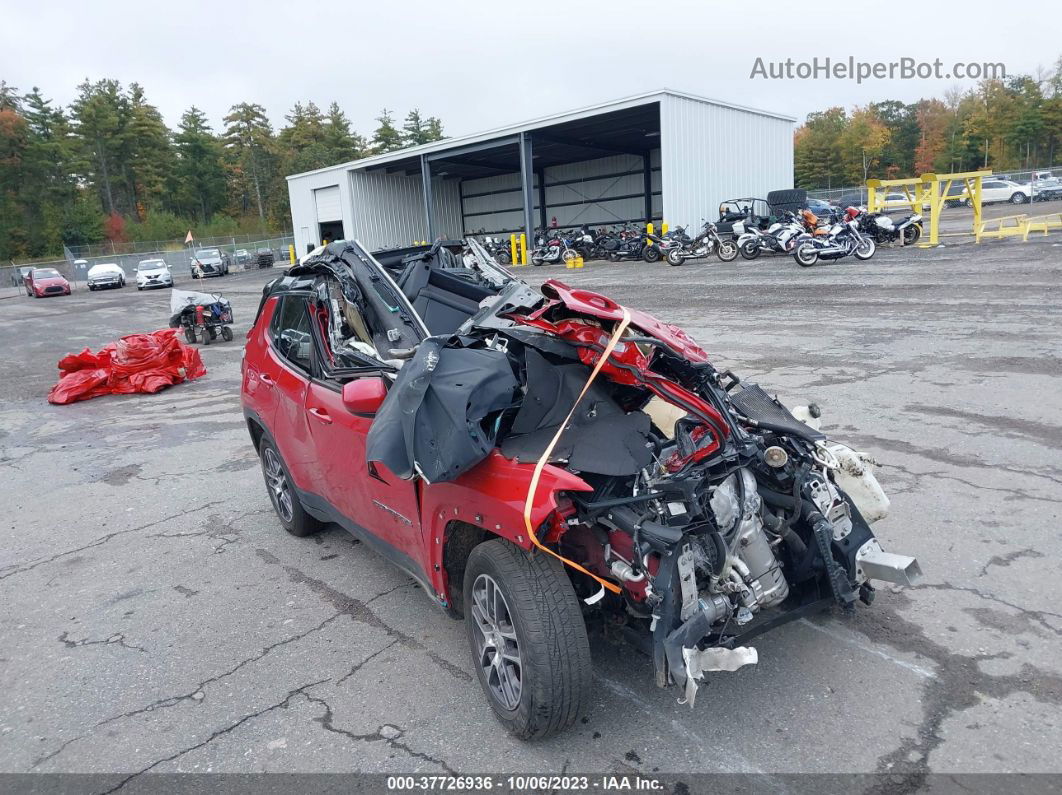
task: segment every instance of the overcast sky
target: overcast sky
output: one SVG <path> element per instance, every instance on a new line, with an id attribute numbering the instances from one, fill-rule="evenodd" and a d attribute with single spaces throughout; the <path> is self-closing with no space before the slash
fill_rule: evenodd
<path id="1" fill-rule="evenodd" d="M 77 4 L 1 0 L 0 78 L 26 92 L 35 85 L 58 102 L 68 104 L 81 80 L 113 77 L 124 83 L 138 81 L 172 126 L 192 103 L 204 110 L 217 129 L 230 104 L 250 100 L 264 105 L 277 127 L 295 101 L 339 102 L 360 132 L 370 133 L 379 109 L 385 106 L 402 115 L 413 106 L 442 119 L 448 135 L 459 135 L 663 86 L 803 118 L 809 112 L 833 105 L 850 106 L 888 98 L 910 101 L 942 94 L 955 80 L 802 81 L 749 79 L 755 60 L 776 61 L 822 58 L 891 61 L 906 55 L 921 61 L 1003 62 L 1010 73 L 1030 73 L 1053 64 L 1062 53 L 1062 4 L 1055 0 L 1021 0 L 1013 5 L 975 0 L 959 3 L 826 3 L 803 0 L 780 2 L 569 2 L 554 4 L 485 0 L 464 3 L 421 0 L 241 2 L 187 0 L 165 4 L 103 0 Z"/>

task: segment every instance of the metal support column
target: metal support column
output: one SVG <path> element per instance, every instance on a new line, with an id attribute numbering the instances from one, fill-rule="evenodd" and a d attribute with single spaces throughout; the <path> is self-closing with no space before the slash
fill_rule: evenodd
<path id="1" fill-rule="evenodd" d="M 532 140 L 530 134 L 521 131 L 519 138 L 521 177 L 524 217 L 524 225 L 527 243 L 529 250 L 534 247 L 534 223 L 533 212 L 534 206 L 533 163 Z"/>
<path id="2" fill-rule="evenodd" d="M 424 195 L 424 203 L 427 225 L 427 240 L 428 244 L 434 243 L 435 239 L 434 211 L 431 178 L 430 164 L 425 155 L 420 155 L 420 161 L 423 193 Z"/>
<path id="3" fill-rule="evenodd" d="M 539 222 L 539 227 L 545 229 L 547 226 L 547 212 L 546 201 L 545 178 L 544 169 L 539 169 L 536 173 L 538 181 Z"/>
<path id="4" fill-rule="evenodd" d="M 653 215 L 652 210 L 652 181 L 651 160 L 650 155 L 647 151 L 642 157 L 643 165 L 644 212 L 646 222 L 651 221 Z"/>

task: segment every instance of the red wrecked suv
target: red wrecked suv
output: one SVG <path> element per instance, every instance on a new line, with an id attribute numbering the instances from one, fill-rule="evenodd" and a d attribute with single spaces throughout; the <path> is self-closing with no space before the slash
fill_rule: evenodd
<path id="1" fill-rule="evenodd" d="M 318 251 L 266 287 L 245 351 L 242 390 L 244 411 L 273 505 L 285 530 L 302 537 L 333 521 L 358 536 L 415 578 L 440 608 L 465 621 L 477 676 L 498 719 L 519 738 L 543 737 L 568 727 L 588 704 L 591 674 L 586 622 L 605 621 L 650 656 L 658 686 L 676 685 L 691 706 L 704 675 L 757 662 L 753 638 L 787 621 L 836 604 L 848 610 L 873 599 L 872 578 L 906 585 L 920 574 L 915 559 L 884 552 L 869 526 L 889 509 L 868 457 L 823 435 L 814 407 L 789 410 L 763 389 L 713 367 L 704 351 L 680 329 L 591 292 L 552 281 L 535 290 L 497 265 L 475 240 L 461 253 L 451 244 L 375 257 L 356 243 L 340 241 Z"/>

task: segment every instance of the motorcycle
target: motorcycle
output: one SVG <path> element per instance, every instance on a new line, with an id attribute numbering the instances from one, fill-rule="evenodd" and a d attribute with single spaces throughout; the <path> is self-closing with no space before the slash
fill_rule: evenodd
<path id="1" fill-rule="evenodd" d="M 861 260 L 869 260 L 877 250 L 874 238 L 860 231 L 860 211 L 853 207 L 849 207 L 840 221 L 831 228 L 827 236 L 814 236 L 805 234 L 798 238 L 793 254 L 795 260 L 802 267 L 812 267 L 819 259 L 828 260 L 840 259 L 852 255 Z"/>
<path id="2" fill-rule="evenodd" d="M 922 232 L 922 216 L 917 214 L 910 214 L 899 221 L 883 213 L 862 213 L 859 217 L 860 232 L 873 238 L 877 244 L 891 243 L 901 239 L 904 246 L 915 244 L 920 239 Z"/>
<path id="3" fill-rule="evenodd" d="M 681 242 L 669 233 L 665 236 L 647 233 L 645 233 L 645 244 L 642 250 L 642 257 L 648 263 L 653 263 L 667 258 L 670 252 L 677 249 L 681 246 Z M 684 229 L 682 232 L 684 236 Z"/>
<path id="4" fill-rule="evenodd" d="M 750 260 L 755 259 L 764 251 L 785 254 L 791 253 L 795 247 L 799 236 L 804 233 L 804 227 L 791 212 L 786 211 L 781 219 L 773 224 L 764 232 L 754 226 L 746 226 L 746 232 L 738 238 L 737 243 L 738 251 L 744 259 Z"/>
<path id="5" fill-rule="evenodd" d="M 642 259 L 644 246 L 644 232 L 627 224 L 617 232 L 605 236 L 600 243 L 608 260 L 614 262 L 618 262 L 625 259 Z"/>
<path id="6" fill-rule="evenodd" d="M 488 236 L 483 239 L 484 247 L 496 262 L 502 265 L 510 265 L 512 261 L 510 241 L 505 239 Z"/>
<path id="7" fill-rule="evenodd" d="M 738 246 L 734 240 L 723 240 L 718 233 L 717 225 L 711 222 L 706 222 L 703 226 L 703 232 L 695 238 L 681 240 L 679 245 L 670 249 L 667 254 L 668 265 L 676 266 L 681 265 L 690 260 L 707 258 L 715 253 L 722 262 L 731 262 L 738 256 Z"/>
<path id="8" fill-rule="evenodd" d="M 535 240 L 536 246 L 532 251 L 530 257 L 532 265 L 537 266 L 560 263 L 567 263 L 577 258 L 580 254 L 572 247 L 570 238 L 554 229 L 544 232 L 537 233 Z"/>

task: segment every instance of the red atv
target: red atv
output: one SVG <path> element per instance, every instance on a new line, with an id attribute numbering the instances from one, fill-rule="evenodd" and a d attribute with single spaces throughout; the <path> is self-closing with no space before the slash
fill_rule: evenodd
<path id="1" fill-rule="evenodd" d="M 759 387 L 715 369 L 704 352 L 684 331 L 597 294 L 549 280 L 539 291 L 512 277 L 473 239 L 462 258 L 440 244 L 378 259 L 352 242 L 336 242 L 267 285 L 243 359 L 242 399 L 250 434 L 261 459 L 269 496 L 285 530 L 302 537 L 333 521 L 357 535 L 418 580 L 435 604 L 465 621 L 477 676 L 498 719 L 519 738 L 543 737 L 570 726 L 589 703 L 591 673 L 586 621 L 618 629 L 651 657 L 659 686 L 677 685 L 691 704 L 705 672 L 734 670 L 757 659 L 750 640 L 782 623 L 835 604 L 849 610 L 874 598 L 871 578 L 908 584 L 920 573 L 913 558 L 885 553 L 869 528 L 889 507 L 865 456 L 825 438 L 814 406 L 790 411 Z"/>

